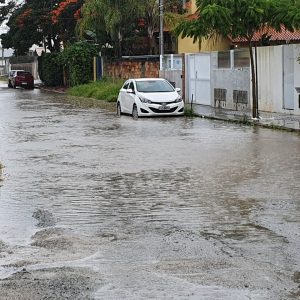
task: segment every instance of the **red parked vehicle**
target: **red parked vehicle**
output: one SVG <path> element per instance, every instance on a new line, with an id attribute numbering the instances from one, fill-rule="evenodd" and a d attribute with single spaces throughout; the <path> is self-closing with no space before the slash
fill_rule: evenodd
<path id="1" fill-rule="evenodd" d="M 11 88 L 16 88 L 17 86 L 22 87 L 29 89 L 33 89 L 34 87 L 34 79 L 31 73 L 23 70 L 12 70 L 9 74 L 8 83 L 8 87 Z"/>

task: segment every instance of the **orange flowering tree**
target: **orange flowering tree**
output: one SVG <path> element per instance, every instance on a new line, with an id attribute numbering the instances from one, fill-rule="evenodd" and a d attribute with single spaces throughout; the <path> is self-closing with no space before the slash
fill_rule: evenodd
<path id="1" fill-rule="evenodd" d="M 3 14 L 3 16 L 9 12 L 9 20 L 7 24 L 9 27 L 9 31 L 1 36 L 4 47 L 10 47 L 15 49 L 16 54 L 25 54 L 31 46 L 35 44 L 43 46 L 52 52 L 60 51 L 62 44 L 69 42 L 75 39 L 75 28 L 77 21 L 77 19 L 80 15 L 80 9 L 84 0 L 26 0 L 24 3 L 12 6 L 11 2 L 17 3 L 14 1 L 8 1 L 5 6 L 1 6 L 0 15 Z"/>
<path id="2" fill-rule="evenodd" d="M 83 4 L 84 0 L 62 0 L 64 1 L 59 1 L 52 11 L 50 12 L 52 23 L 58 27 L 60 36 L 63 42 L 68 42 L 73 40 L 75 36 L 75 29 L 77 21 L 80 17 L 81 13 L 81 8 Z"/>

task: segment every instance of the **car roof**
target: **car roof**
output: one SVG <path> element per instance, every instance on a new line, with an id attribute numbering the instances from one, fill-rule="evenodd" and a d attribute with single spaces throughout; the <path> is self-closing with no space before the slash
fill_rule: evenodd
<path id="1" fill-rule="evenodd" d="M 167 79 L 161 78 L 136 78 L 138 79 L 133 79 L 131 80 L 140 81 L 154 81 L 161 80 L 159 81 L 164 81 Z"/>

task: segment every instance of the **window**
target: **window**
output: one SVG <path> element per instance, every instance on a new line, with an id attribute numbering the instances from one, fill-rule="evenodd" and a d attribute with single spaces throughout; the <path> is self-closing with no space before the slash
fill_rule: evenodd
<path id="1" fill-rule="evenodd" d="M 230 68 L 231 67 L 230 60 L 230 51 L 225 51 L 227 52 L 218 52 L 218 69 L 226 68 Z"/>
<path id="2" fill-rule="evenodd" d="M 130 82 L 125 82 L 124 87 L 123 85 L 123 89 L 128 89 L 129 83 Z"/>
<path id="3" fill-rule="evenodd" d="M 226 89 L 215 88 L 214 91 L 214 99 L 215 103 L 217 101 L 226 101 L 226 97 L 227 91 Z"/>
<path id="4" fill-rule="evenodd" d="M 165 80 L 146 80 L 144 81 L 138 81 L 136 82 L 137 86 L 137 90 L 140 92 L 148 93 L 157 92 L 173 92 L 174 90 L 173 86 L 167 81 Z"/>
<path id="5" fill-rule="evenodd" d="M 235 68 L 250 67 L 250 55 L 248 50 L 235 50 L 234 53 L 234 66 Z"/>
<path id="6" fill-rule="evenodd" d="M 233 90 L 233 102 L 236 103 L 244 104 L 248 104 L 248 93 L 247 91 L 237 90 Z"/>
<path id="7" fill-rule="evenodd" d="M 135 89 L 134 90 L 134 86 L 133 82 L 130 82 L 129 87 L 130 90 L 131 88 L 133 92 Z"/>

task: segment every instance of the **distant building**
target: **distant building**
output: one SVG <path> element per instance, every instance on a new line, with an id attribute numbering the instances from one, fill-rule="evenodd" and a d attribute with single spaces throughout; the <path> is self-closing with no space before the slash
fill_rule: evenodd
<path id="1" fill-rule="evenodd" d="M 13 49 L 6 49 L 2 48 L 1 42 L 0 44 L 0 75 L 4 75 L 8 73 L 9 71 L 9 56 L 10 58 L 13 54 Z"/>

